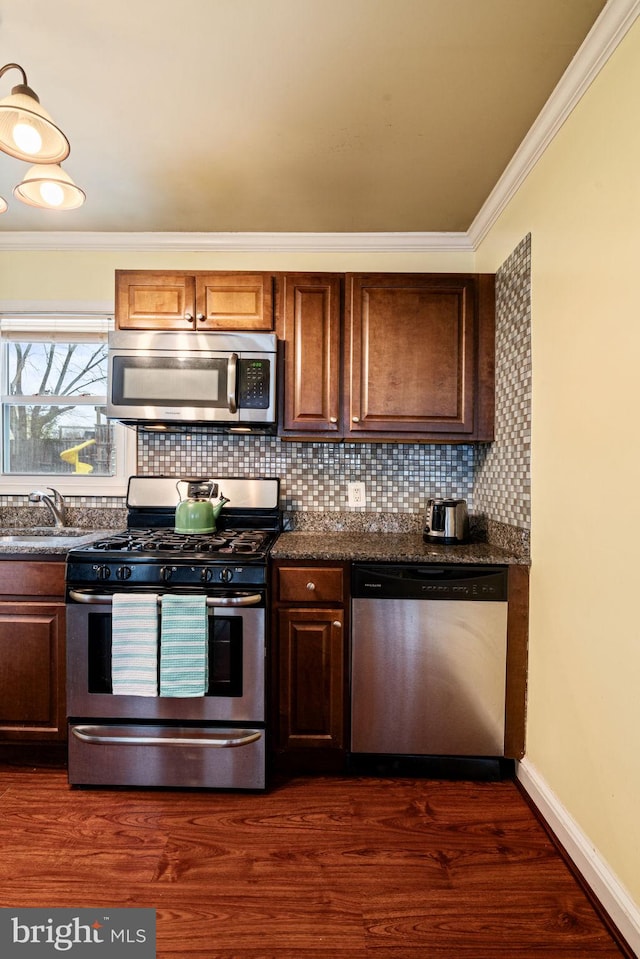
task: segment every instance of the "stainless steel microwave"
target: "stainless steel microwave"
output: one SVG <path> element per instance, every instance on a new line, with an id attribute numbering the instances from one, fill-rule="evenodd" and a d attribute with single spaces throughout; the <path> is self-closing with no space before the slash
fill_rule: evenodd
<path id="1" fill-rule="evenodd" d="M 274 432 L 276 427 L 276 371 L 277 339 L 274 334 L 234 332 L 116 332 L 109 335 L 108 350 L 108 418 L 147 429 L 169 430 L 199 424 L 229 432 Z"/>

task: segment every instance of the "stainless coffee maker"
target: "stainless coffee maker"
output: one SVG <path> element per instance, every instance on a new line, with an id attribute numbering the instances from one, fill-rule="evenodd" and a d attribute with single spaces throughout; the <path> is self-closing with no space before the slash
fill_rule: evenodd
<path id="1" fill-rule="evenodd" d="M 425 541 L 450 545 L 465 543 L 469 538 L 469 520 L 466 500 L 449 498 L 439 499 L 430 498 L 427 502 L 426 516 L 423 537 Z"/>

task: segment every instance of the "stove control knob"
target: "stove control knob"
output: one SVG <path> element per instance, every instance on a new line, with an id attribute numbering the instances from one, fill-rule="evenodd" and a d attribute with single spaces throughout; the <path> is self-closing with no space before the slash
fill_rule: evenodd
<path id="1" fill-rule="evenodd" d="M 221 569 L 220 574 L 220 580 L 225 583 L 229 583 L 233 577 L 233 573 L 231 569 L 225 567 Z"/>
<path id="2" fill-rule="evenodd" d="M 163 566 L 160 571 L 160 576 L 163 581 L 168 582 L 172 578 L 173 574 L 176 570 L 176 567 Z"/>
<path id="3" fill-rule="evenodd" d="M 202 567 L 200 574 L 200 578 L 201 582 L 206 583 L 211 581 L 213 577 L 213 572 L 211 568 L 207 567 Z"/>
<path id="4" fill-rule="evenodd" d="M 127 566 L 121 566 L 116 569 L 116 578 L 122 581 L 127 580 L 131 577 L 132 573 L 132 569 Z"/>
<path id="5" fill-rule="evenodd" d="M 101 581 L 109 579 L 111 574 L 111 571 L 108 565 L 95 565 L 93 568 L 96 574 L 96 578 Z"/>

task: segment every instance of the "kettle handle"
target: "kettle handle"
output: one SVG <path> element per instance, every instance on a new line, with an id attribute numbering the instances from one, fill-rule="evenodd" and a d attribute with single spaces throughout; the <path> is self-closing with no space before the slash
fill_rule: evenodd
<path id="1" fill-rule="evenodd" d="M 186 495 L 185 499 L 189 499 L 189 486 L 196 483 L 200 485 L 207 483 L 209 488 L 208 490 L 207 499 L 211 499 L 218 494 L 218 484 L 212 480 L 203 480 L 199 479 L 189 480 L 181 479 L 176 482 L 176 488 L 178 492 L 180 502 L 184 501 L 180 487 L 186 487 Z"/>

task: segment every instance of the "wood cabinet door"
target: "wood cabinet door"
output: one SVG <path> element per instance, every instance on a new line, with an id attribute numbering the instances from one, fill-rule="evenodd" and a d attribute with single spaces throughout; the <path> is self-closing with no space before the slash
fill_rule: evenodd
<path id="1" fill-rule="evenodd" d="M 115 323 L 118 329 L 143 330 L 186 330 L 193 329 L 195 324 L 195 276 L 181 273 L 116 271 Z"/>
<path id="2" fill-rule="evenodd" d="M 341 283 L 340 276 L 316 274 L 294 274 L 282 276 L 279 283 L 278 335 L 284 342 L 284 389 L 283 432 L 301 433 L 312 431 L 339 435 L 341 431 L 340 406 Z"/>
<path id="3" fill-rule="evenodd" d="M 474 429 L 474 405 L 476 362 L 476 330 L 475 326 L 476 282 L 472 275 L 369 274 L 350 276 L 347 301 L 348 402 L 344 435 L 364 433 L 423 434 L 472 434 Z"/>
<path id="4" fill-rule="evenodd" d="M 215 272 L 210 274 L 195 274 L 197 329 L 210 330 L 236 330 L 270 332 L 274 327 L 273 304 L 273 275 L 264 273 Z"/>
<path id="5" fill-rule="evenodd" d="M 6 742 L 61 741 L 66 737 L 65 697 L 65 603 L 49 604 L 33 602 L 0 602 L 0 740 Z"/>
<path id="6" fill-rule="evenodd" d="M 340 609 L 291 608 L 279 610 L 279 641 L 280 645 L 279 684 L 279 749 L 284 750 L 315 749 L 343 749 L 345 744 L 344 665 L 344 612 Z"/>

